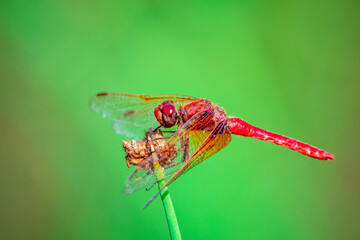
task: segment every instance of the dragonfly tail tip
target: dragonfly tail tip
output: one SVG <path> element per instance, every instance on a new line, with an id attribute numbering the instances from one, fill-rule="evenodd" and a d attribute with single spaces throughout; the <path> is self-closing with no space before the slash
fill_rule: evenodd
<path id="1" fill-rule="evenodd" d="M 335 158 L 333 154 L 329 153 L 328 152 L 328 157 L 327 155 L 328 159 L 333 160 L 335 160 Z"/>

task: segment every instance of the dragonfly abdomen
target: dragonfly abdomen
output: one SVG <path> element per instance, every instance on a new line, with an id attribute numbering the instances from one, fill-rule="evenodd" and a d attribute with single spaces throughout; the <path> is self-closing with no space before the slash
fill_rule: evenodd
<path id="1" fill-rule="evenodd" d="M 229 127 L 231 130 L 232 134 L 244 136 L 251 137 L 270 142 L 283 146 L 314 158 L 321 160 L 334 159 L 333 155 L 323 150 L 302 142 L 274 133 L 261 129 L 249 124 L 242 120 L 238 118 L 229 118 Z"/>

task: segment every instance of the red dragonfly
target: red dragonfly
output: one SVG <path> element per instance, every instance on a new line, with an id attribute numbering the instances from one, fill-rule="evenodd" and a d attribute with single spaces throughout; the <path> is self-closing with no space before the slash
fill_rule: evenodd
<path id="1" fill-rule="evenodd" d="M 118 93 L 101 93 L 96 95 L 91 99 L 90 106 L 92 110 L 114 121 L 113 129 L 119 134 L 136 139 L 140 139 L 144 137 L 144 133 L 151 127 L 161 127 L 169 131 L 165 137 L 168 143 L 178 146 L 178 153 L 173 165 L 169 166 L 165 171 L 170 178 L 167 182 L 166 186 L 174 181 L 180 176 L 192 168 L 228 145 L 233 135 L 237 135 L 251 137 L 270 142 L 280 145 L 317 159 L 321 160 L 334 159 L 332 154 L 308 144 L 274 133 L 259 128 L 249 124 L 239 118 L 233 117 L 228 117 L 223 109 L 207 100 L 184 95 L 145 95 Z M 131 193 L 137 190 L 145 187 L 157 181 L 152 171 L 147 171 L 143 169 L 137 168 L 130 176 L 125 185 L 124 192 Z M 148 204 L 159 194 L 157 194 L 146 204 Z"/>

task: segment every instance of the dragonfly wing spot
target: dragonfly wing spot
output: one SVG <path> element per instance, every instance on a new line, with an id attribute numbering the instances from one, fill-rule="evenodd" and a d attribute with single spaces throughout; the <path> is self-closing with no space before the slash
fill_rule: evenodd
<path id="1" fill-rule="evenodd" d="M 125 117 L 129 115 L 131 115 L 135 113 L 135 110 L 133 110 L 123 113 L 124 118 Z"/>
<path id="2" fill-rule="evenodd" d="M 105 96 L 110 94 L 108 93 L 99 93 L 95 95 L 99 97 L 100 96 Z"/>

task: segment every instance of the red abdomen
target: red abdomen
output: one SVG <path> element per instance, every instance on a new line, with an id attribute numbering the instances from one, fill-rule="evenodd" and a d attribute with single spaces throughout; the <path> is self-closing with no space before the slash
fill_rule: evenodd
<path id="1" fill-rule="evenodd" d="M 270 142 L 286 147 L 301 153 L 317 159 L 324 160 L 330 159 L 332 160 L 335 158 L 332 154 L 305 143 L 277 134 L 255 127 L 238 118 L 229 118 L 228 126 L 231 130 L 232 134 L 251 137 Z"/>

